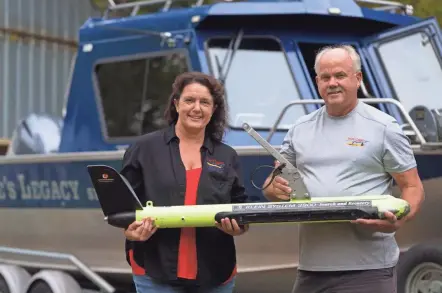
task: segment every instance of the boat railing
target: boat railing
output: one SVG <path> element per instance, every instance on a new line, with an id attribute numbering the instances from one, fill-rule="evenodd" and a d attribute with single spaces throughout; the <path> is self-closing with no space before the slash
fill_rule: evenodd
<path id="1" fill-rule="evenodd" d="M 142 8 L 148 7 L 154 5 L 163 4 L 161 11 L 168 11 L 173 4 L 178 2 L 187 3 L 192 7 L 197 7 L 206 3 L 205 0 L 197 0 L 193 1 L 185 0 L 147 0 L 128 2 L 120 3 L 116 0 L 108 0 L 107 7 L 104 13 L 104 17 L 108 17 L 110 13 L 116 11 L 125 9 L 130 11 L 129 15 L 133 16 L 138 14 Z M 410 15 L 413 14 L 413 6 L 395 1 L 379 0 L 353 0 L 357 3 L 370 5 L 370 9 L 388 11 L 394 13 L 398 13 Z M 210 0 L 206 4 L 211 4 L 217 2 L 242 2 L 240 1 L 228 0 L 222 1 Z"/>
<path id="2" fill-rule="evenodd" d="M 60 253 L 34 250 L 25 249 L 0 246 L 0 253 L 6 253 L 31 256 L 44 257 L 62 260 L 67 260 L 74 264 L 83 275 L 87 278 L 103 292 L 110 293 L 116 292 L 116 289 L 105 280 L 93 271 L 85 264 L 79 260 L 75 255 L 69 254 Z"/>
<path id="3" fill-rule="evenodd" d="M 400 102 L 394 99 L 388 98 L 365 98 L 360 101 L 369 104 L 393 104 L 398 107 L 401 112 L 404 116 L 407 121 L 407 123 L 413 131 L 413 133 L 408 133 L 416 135 L 421 144 L 428 144 L 424 137 L 415 124 Z M 276 121 L 270 130 L 270 131 L 266 140 L 269 142 L 276 131 L 279 124 L 287 110 L 291 107 L 295 105 L 318 104 L 324 104 L 324 100 L 320 99 L 306 99 L 302 100 L 295 100 L 288 103 L 282 110 Z"/>
<path id="4" fill-rule="evenodd" d="M 406 123 L 402 125 L 402 129 L 404 130 L 404 134 L 411 136 L 415 136 L 419 142 L 419 147 L 427 149 L 438 149 L 442 148 L 442 142 L 427 142 L 423 135 L 416 125 L 413 120 L 407 112 L 404 107 L 398 100 L 390 98 L 364 98 L 359 100 L 368 104 L 393 104 L 398 108 L 405 119 Z M 269 143 L 273 136 L 276 131 L 278 126 L 287 110 L 291 107 L 295 105 L 318 104 L 324 104 L 324 100 L 320 99 L 305 99 L 303 100 L 295 100 L 288 103 L 282 110 L 276 121 L 270 130 L 268 135 L 266 139 Z M 411 128 L 411 130 L 406 131 L 406 128 Z"/>
<path id="5" fill-rule="evenodd" d="M 401 3 L 397 1 L 377 0 L 354 0 L 355 2 L 363 4 L 369 4 L 371 9 L 375 10 L 379 10 L 386 11 L 393 13 L 397 13 L 409 15 L 413 15 L 414 11 L 413 5 Z"/>
<path id="6" fill-rule="evenodd" d="M 405 135 L 409 136 L 415 136 L 416 134 L 413 130 L 409 130 L 409 128 L 412 126 L 408 123 L 403 123 L 401 126 L 401 128 Z M 360 88 L 362 92 L 363 95 L 367 98 L 373 99 L 377 99 L 377 98 L 371 95 L 368 91 L 365 85 L 364 81 L 361 81 Z"/>
<path id="7" fill-rule="evenodd" d="M 130 16 L 137 15 L 141 9 L 150 6 L 154 5 L 163 4 L 163 6 L 161 9 L 163 12 L 168 11 L 173 4 L 178 2 L 189 3 L 189 0 L 146 0 L 129 2 L 119 3 L 113 0 L 108 0 L 108 4 L 106 9 L 104 13 L 104 18 L 108 17 L 110 13 L 115 11 L 127 9 L 127 10 L 131 9 Z M 196 7 L 200 6 L 204 4 L 204 0 L 197 0 L 190 6 Z"/>

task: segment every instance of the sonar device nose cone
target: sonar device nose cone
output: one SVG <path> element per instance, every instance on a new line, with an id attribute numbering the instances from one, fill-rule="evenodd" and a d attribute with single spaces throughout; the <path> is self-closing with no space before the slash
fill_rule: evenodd
<path id="1" fill-rule="evenodd" d="M 136 218 L 136 214 L 134 210 L 133 212 L 126 212 L 109 215 L 105 217 L 105 221 L 107 221 L 109 225 L 120 228 L 127 228 L 130 224 L 134 222 Z"/>

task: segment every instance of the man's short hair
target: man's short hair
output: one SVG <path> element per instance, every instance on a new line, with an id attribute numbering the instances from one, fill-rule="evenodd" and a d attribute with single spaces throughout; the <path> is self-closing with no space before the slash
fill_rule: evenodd
<path id="1" fill-rule="evenodd" d="M 353 62 L 353 67 L 356 72 L 362 71 L 361 70 L 361 59 L 359 55 L 355 49 L 352 46 L 348 45 L 335 45 L 331 46 L 326 46 L 322 48 L 321 49 L 317 54 L 315 59 L 315 63 L 314 68 L 317 75 L 319 71 L 319 61 L 322 56 L 327 52 L 336 49 L 342 49 L 346 51 L 349 55 Z"/>

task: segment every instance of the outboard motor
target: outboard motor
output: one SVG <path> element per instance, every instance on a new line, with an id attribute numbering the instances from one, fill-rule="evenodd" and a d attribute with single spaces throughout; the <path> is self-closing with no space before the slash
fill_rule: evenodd
<path id="1" fill-rule="evenodd" d="M 13 134 L 11 139 L 11 143 L 6 154 L 7 156 L 29 154 L 46 154 L 56 152 L 58 151 L 61 138 L 61 131 L 63 123 L 62 119 L 45 114 L 30 114 L 24 119 L 20 121 Z"/>
<path id="2" fill-rule="evenodd" d="M 437 109 L 429 110 L 427 107 L 419 105 L 412 108 L 409 113 L 410 116 L 425 139 L 429 142 L 442 142 L 442 122 L 441 109 Z"/>

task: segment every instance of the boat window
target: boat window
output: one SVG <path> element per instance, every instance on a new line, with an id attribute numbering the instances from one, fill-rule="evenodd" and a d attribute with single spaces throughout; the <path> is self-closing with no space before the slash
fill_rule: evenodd
<path id="1" fill-rule="evenodd" d="M 163 114 L 169 98 L 172 84 L 177 75 L 189 70 L 186 55 L 179 53 L 133 59 L 117 60 L 97 65 L 95 71 L 102 108 L 107 137 L 112 139 L 137 136 L 157 130 L 166 125 Z"/>
<path id="2" fill-rule="evenodd" d="M 383 63 L 386 72 L 393 88 L 396 97 L 403 105 L 408 112 L 416 105 L 423 105 L 431 109 L 436 108 L 441 108 L 442 103 L 438 95 L 442 92 L 442 70 L 441 65 L 429 36 L 425 33 L 420 32 L 394 39 L 380 44 L 378 48 L 378 53 Z"/>
<path id="3" fill-rule="evenodd" d="M 231 54 L 233 50 L 229 48 L 230 38 L 216 38 L 208 41 L 208 51 L 212 69 L 214 76 L 219 77 L 219 67 L 221 67 L 224 74 L 229 66 L 225 81 L 226 93 L 230 115 L 230 126 L 239 128 L 245 122 L 258 129 L 268 129 L 274 125 L 285 106 L 290 102 L 300 98 L 291 70 L 284 53 L 278 41 L 268 38 L 260 38 L 244 37 L 240 42 L 238 49 L 234 52 L 231 60 L 227 58 L 224 66 L 224 60 L 226 53 Z M 306 113 L 302 105 L 295 105 L 288 109 L 279 124 L 279 129 L 288 129 L 298 118 Z"/>

